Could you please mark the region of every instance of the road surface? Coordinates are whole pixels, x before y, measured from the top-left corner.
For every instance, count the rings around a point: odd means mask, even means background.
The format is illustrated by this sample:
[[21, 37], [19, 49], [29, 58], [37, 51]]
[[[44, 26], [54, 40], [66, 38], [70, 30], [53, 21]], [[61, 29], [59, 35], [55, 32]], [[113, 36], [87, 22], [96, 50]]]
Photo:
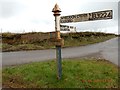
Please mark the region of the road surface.
[[[77, 47], [67, 48], [63, 48], [62, 51], [62, 58], [84, 58], [89, 57], [87, 58], [92, 57], [103, 58], [108, 60], [114, 63], [114, 64], [118, 65], [118, 40], [120, 43], [120, 38], [114, 38], [112, 39], [101, 43], [90, 45]], [[56, 53], [55, 49], [50, 49], [48, 50], [42, 50], [30, 51], [26, 51], [10, 52], [6, 52], [2, 53], [2, 64], [4, 68], [4, 66], [8, 66], [22, 64], [33, 62], [49, 60], [57, 58], [56, 57]]]

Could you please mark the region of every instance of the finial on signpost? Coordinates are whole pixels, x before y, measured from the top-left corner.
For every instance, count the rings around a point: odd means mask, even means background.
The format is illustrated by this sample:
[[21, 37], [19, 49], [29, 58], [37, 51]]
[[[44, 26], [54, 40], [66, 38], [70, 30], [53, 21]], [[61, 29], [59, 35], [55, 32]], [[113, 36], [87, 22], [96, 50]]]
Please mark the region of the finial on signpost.
[[53, 13], [54, 11], [54, 16], [57, 16], [58, 15], [59, 17], [61, 10], [58, 5], [57, 3], [56, 3], [52, 11]]

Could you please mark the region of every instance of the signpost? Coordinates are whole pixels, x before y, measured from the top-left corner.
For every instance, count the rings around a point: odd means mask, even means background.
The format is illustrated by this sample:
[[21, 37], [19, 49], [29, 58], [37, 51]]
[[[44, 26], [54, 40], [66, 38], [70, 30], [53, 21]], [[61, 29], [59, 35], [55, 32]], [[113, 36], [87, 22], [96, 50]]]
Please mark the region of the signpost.
[[67, 16], [62, 16], [60, 19], [60, 23], [65, 23], [78, 22], [89, 21], [98, 20], [111, 19], [112, 19], [112, 17], [113, 11], [111, 10], [105, 10], [107, 11], [102, 11], [89, 13], [83, 14], [79, 14]]
[[61, 79], [62, 73], [61, 59], [61, 47], [62, 43], [60, 41], [61, 41], [60, 32], [60, 13], [61, 11], [58, 5], [56, 4], [53, 9], [52, 12], [54, 13], [55, 19], [55, 28], [56, 34], [55, 41], [59, 41], [58, 42], [54, 44], [56, 44], [56, 55], [57, 69], [57, 78], [60, 79]]
[[62, 25], [59, 24], [61, 23], [65, 23], [80, 22], [87, 21], [100, 20], [111, 19], [113, 18], [112, 14], [113, 16], [113, 11], [111, 10], [101, 11], [89, 13], [83, 14], [79, 14], [67, 16], [64, 16], [60, 17], [60, 13], [61, 11], [58, 5], [56, 4], [53, 9], [52, 12], [54, 13], [55, 19], [55, 31], [57, 32], [53, 32], [49, 35], [51, 36], [51, 41], [53, 41], [53, 42], [56, 46], [56, 54], [57, 70], [57, 75], [58, 79], [61, 79], [62, 75], [62, 71], [61, 60], [62, 59], [61, 56], [61, 46], [63, 45], [64, 41], [60, 36], [60, 30], [65, 31], [70, 31], [70, 29], [76, 28], [72, 26]]

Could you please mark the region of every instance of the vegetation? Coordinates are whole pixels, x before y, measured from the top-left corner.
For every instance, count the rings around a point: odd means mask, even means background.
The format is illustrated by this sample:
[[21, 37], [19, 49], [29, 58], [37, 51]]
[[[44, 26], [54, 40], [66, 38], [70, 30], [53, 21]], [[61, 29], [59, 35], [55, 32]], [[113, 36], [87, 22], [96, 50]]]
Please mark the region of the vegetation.
[[116, 36], [113, 34], [109, 34], [97, 32], [96, 33], [90, 32], [83, 32], [81, 33], [71, 33], [67, 35], [61, 35], [65, 40], [64, 39], [65, 43], [65, 46], [63, 47], [67, 47], [70, 46], [68, 47], [73, 46], [79, 46], [91, 44], [105, 41], [110, 39]]
[[3, 79], [3, 87], [16, 88], [118, 88], [118, 67], [113, 64], [105, 60], [101, 59], [97, 60], [99, 59], [70, 59], [72, 60], [65, 59], [64, 61], [63, 59], [62, 65], [63, 71], [62, 78], [61, 80], [57, 80], [56, 75], [56, 63], [53, 61], [37, 62], [29, 64], [22, 65], [3, 68], [3, 73], [2, 71]]
[[[3, 53], [5, 51], [12, 51], [29, 50], [37, 50], [44, 49], [55, 48], [55, 47], [50, 40], [50, 33], [41, 33], [33, 32], [31, 33], [20, 34], [12, 33], [3, 33], [2, 36], [2, 49]], [[79, 46], [84, 45], [91, 44], [104, 41], [112, 38], [116, 36], [117, 35], [107, 33], [95, 32], [80, 32], [78, 33], [71, 33], [61, 34], [61, 36], [64, 40], [64, 44], [65, 43], [63, 47]]]
[[118, 37], [120, 37], [120, 34], [115, 35]]

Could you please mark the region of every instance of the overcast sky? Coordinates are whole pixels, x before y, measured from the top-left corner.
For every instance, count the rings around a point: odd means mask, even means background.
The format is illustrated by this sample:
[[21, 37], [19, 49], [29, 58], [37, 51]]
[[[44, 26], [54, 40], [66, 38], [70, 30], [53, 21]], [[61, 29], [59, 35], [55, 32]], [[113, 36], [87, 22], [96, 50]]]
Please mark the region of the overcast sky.
[[34, 31], [39, 32], [44, 32], [55, 31], [54, 27], [54, 17], [52, 11], [53, 8], [56, 3], [58, 3], [58, 4], [61, 9], [61, 16], [71, 15], [78, 14], [94, 12], [98, 11], [109, 10], [113, 10], [113, 19], [107, 20], [92, 21], [84, 22], [73, 23], [69, 23], [66, 25], [76, 26], [78, 32], [79, 31], [102, 31], [106, 32], [117, 33], [118, 31], [118, 1], [120, 0], [99, 0], [101, 1], [93, 0], [0, 0], [0, 28], [2, 31], [3, 32], [15, 32], [19, 33], [24, 32], [30, 32]]

